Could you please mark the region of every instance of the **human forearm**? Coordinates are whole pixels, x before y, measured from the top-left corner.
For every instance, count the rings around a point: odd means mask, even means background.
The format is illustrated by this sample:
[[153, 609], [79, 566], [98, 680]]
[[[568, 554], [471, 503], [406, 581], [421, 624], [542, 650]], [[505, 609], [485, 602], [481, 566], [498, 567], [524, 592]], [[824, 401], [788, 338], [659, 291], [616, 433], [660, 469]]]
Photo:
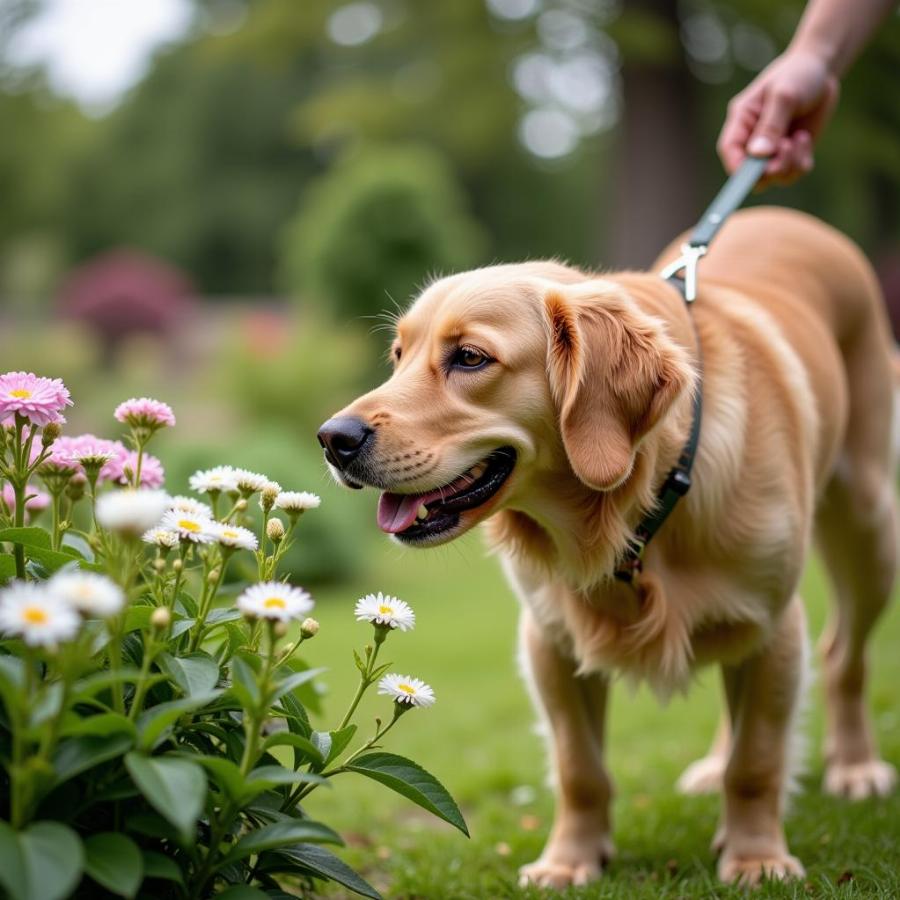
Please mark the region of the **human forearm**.
[[897, 0], [810, 0], [787, 52], [810, 53], [823, 61], [831, 74], [840, 77], [852, 64], [878, 27], [897, 5]]

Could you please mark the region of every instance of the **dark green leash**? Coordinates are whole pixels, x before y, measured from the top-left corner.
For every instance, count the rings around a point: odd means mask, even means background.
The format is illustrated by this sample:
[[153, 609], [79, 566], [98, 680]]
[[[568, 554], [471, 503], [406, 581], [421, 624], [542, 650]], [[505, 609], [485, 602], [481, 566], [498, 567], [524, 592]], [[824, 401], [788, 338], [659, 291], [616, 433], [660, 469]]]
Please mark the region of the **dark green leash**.
[[[742, 165], [727, 181], [705, 212], [686, 242], [681, 247], [681, 256], [662, 270], [659, 276], [679, 288], [689, 309], [696, 298], [698, 262], [706, 253], [711, 242], [729, 216], [741, 206], [764, 172], [769, 158], [747, 157]], [[691, 473], [699, 444], [702, 418], [702, 349], [697, 335], [698, 379], [693, 398], [693, 416], [689, 437], [674, 467], [670, 470], [658, 491], [653, 509], [641, 519], [635, 530], [629, 547], [620, 559], [614, 574], [617, 580], [632, 584], [641, 572], [643, 555], [647, 545], [659, 530], [692, 485]]]

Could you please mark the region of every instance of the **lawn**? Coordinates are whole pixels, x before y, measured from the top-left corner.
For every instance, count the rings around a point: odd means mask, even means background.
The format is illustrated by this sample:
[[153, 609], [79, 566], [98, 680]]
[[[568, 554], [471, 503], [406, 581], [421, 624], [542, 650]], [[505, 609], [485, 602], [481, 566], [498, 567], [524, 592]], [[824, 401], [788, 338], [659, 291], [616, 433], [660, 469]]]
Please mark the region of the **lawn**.
[[[514, 658], [517, 604], [503, 580], [496, 561], [486, 557], [477, 534], [440, 550], [414, 552], [383, 542], [366, 579], [354, 588], [320, 592], [317, 614], [323, 628], [307, 654], [312, 664], [328, 664], [324, 727], [338, 721], [352, 693], [356, 674], [349, 654], [369, 637], [369, 627], [353, 623], [352, 602], [362, 593], [382, 589], [412, 603], [419, 619], [414, 632], [392, 634], [383, 652], [399, 672], [420, 676], [434, 687], [438, 699], [434, 708], [411, 711], [387, 740], [387, 750], [410, 756], [440, 778], [460, 803], [471, 831], [471, 841], [380, 787], [348, 774], [333, 791], [321, 790], [310, 798], [308, 810], [343, 832], [349, 846], [340, 853], [388, 897], [435, 900], [546, 896], [516, 888], [516, 868], [539, 855], [552, 816], [552, 794], [546, 786], [544, 752]], [[740, 897], [746, 892], [718, 885], [709, 845], [717, 819], [717, 797], [683, 798], [674, 791], [675, 779], [686, 765], [705, 751], [719, 714], [718, 676], [713, 668], [700, 673], [693, 691], [663, 707], [646, 691], [618, 684], [613, 695], [609, 757], [616, 788], [614, 837], [619, 853], [600, 883], [563, 896], [629, 898]], [[807, 866], [806, 882], [762, 887], [759, 897], [900, 897], [900, 798], [851, 804], [821, 794], [822, 700], [814, 686], [805, 728], [810, 749], [802, 793], [793, 800], [786, 827], [791, 847]], [[887, 759], [900, 764], [899, 675], [900, 616], [895, 606], [883, 622], [875, 642], [873, 698], [880, 741]], [[804, 584], [815, 636], [819, 634], [828, 603], [820, 571], [813, 565]], [[364, 725], [387, 710], [387, 699], [371, 697], [357, 720]]]

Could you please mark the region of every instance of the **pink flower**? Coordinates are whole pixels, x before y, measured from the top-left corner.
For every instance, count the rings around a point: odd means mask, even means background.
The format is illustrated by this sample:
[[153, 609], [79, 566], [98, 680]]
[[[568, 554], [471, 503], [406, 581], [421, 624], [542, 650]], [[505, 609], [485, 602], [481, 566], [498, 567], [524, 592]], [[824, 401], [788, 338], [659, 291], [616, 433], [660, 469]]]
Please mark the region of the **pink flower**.
[[[70, 457], [78, 463], [80, 470], [85, 465], [92, 467], [99, 467], [104, 465], [117, 455], [116, 447], [113, 441], [97, 437], [88, 433], [69, 439], [67, 445]], [[52, 445], [52, 449], [56, 449], [57, 441]], [[66, 439], [60, 437], [60, 441]]]
[[[44, 492], [38, 491], [30, 485], [26, 487], [25, 496], [30, 498], [26, 500], [25, 508], [27, 512], [37, 512], [47, 508], [50, 502], [50, 496]], [[10, 513], [13, 513], [15, 509], [15, 495], [12, 486], [5, 482], [2, 488], [2, 497]]]
[[8, 419], [17, 413], [25, 417], [34, 425], [43, 426], [49, 423], [64, 423], [65, 420], [61, 414], [65, 407], [72, 405], [69, 392], [60, 379], [50, 379], [23, 372], [9, 372], [0, 376], [0, 421]]
[[[58, 472], [80, 472], [80, 464], [72, 457], [72, 451], [78, 438], [63, 436], [56, 439], [49, 447], [50, 455], [41, 463], [40, 470], [52, 470]], [[37, 444], [32, 447], [31, 456], [32, 463], [44, 452], [44, 448]]]
[[163, 427], [174, 426], [176, 422], [174, 414], [170, 406], [162, 402], [148, 398], [133, 398], [120, 404], [115, 410], [114, 415], [117, 420], [135, 428], [147, 428], [153, 431]]
[[[119, 442], [109, 442], [115, 455], [100, 471], [100, 480], [126, 485], [131, 484], [137, 467], [137, 452], [128, 449]], [[165, 473], [160, 460], [154, 456], [145, 452], [142, 459], [140, 487], [156, 489], [163, 485]]]

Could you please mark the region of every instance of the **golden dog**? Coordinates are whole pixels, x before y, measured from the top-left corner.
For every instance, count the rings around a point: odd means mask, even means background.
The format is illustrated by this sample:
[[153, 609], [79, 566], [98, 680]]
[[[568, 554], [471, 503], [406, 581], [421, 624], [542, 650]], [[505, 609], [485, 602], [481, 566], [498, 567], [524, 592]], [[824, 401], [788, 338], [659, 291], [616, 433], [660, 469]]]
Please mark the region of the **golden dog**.
[[[797, 587], [814, 535], [833, 579], [837, 607], [823, 648], [828, 717], [825, 790], [855, 798], [889, 792], [896, 778], [892, 767], [880, 760], [864, 697], [867, 638], [890, 596], [895, 568], [892, 347], [875, 277], [860, 251], [840, 234], [808, 216], [776, 208], [736, 213], [702, 263], [699, 296], [691, 312], [676, 288], [650, 273], [594, 274], [550, 262], [497, 266], [443, 278], [427, 288], [397, 324], [392, 378], [327, 421], [319, 435], [335, 476], [348, 486], [381, 488], [378, 525], [406, 545], [423, 546], [449, 541], [485, 519], [522, 606], [520, 647], [535, 701], [549, 725], [558, 802], [553, 829], [540, 859], [522, 869], [523, 881], [556, 888], [590, 881], [611, 853], [610, 782], [603, 759], [609, 672], [645, 679], [662, 695], [687, 686], [696, 667], [716, 661], [722, 668], [728, 715], [709, 756], [687, 770], [680, 784], [687, 791], [723, 788], [723, 814], [716, 840], [719, 878], [746, 882], [802, 875], [802, 864], [788, 851], [781, 820], [790, 773], [791, 738], [807, 660], [806, 623]], [[702, 390], [704, 410], [693, 486], [649, 545], [633, 585], [611, 578], [617, 562], [688, 438], [696, 390]], [[662, 255], [661, 264], [676, 256], [675, 244]]]

